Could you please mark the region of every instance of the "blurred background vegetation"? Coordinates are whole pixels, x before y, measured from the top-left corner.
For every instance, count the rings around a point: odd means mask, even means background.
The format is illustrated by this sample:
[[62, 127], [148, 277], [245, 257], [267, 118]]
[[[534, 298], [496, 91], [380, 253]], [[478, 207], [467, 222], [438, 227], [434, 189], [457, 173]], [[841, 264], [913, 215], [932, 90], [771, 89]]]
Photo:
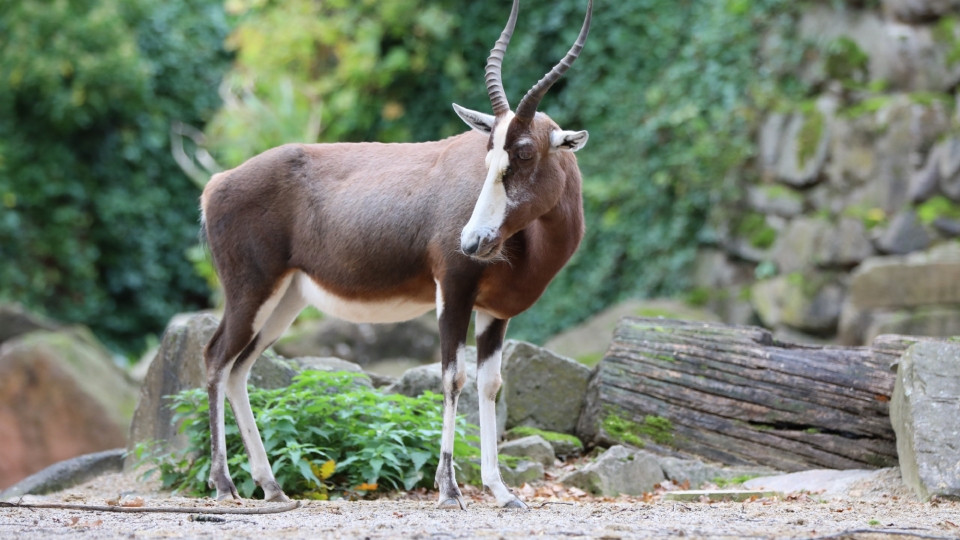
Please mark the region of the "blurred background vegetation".
[[[450, 103], [489, 111], [483, 80], [485, 60], [507, 17], [511, 1], [427, 0], [25, 0], [0, 3], [0, 300], [15, 300], [58, 319], [86, 323], [112, 348], [130, 355], [143, 350], [145, 336], [159, 332], [172, 314], [204, 307], [210, 300], [209, 273], [195, 251], [202, 174], [184, 172], [171, 153], [171, 128], [183, 124], [188, 155], [201, 144], [223, 168], [233, 167], [257, 153], [285, 142], [374, 141], [427, 141], [465, 131]], [[577, 255], [534, 308], [511, 323], [510, 335], [538, 342], [622, 298], [679, 295], [690, 288], [689, 272], [698, 242], [710, 240], [707, 211], [725, 200], [723, 191], [753, 158], [757, 110], [804, 90], [775, 67], [798, 59], [760, 59], [761, 39], [771, 27], [788, 37], [797, 5], [786, 0], [599, 0], [590, 37], [578, 61], [539, 107], [567, 129], [589, 129], [592, 141], [578, 156], [583, 174], [588, 233]], [[504, 63], [504, 84], [513, 103], [566, 52], [580, 28], [586, 0], [523, 0], [517, 29]]]

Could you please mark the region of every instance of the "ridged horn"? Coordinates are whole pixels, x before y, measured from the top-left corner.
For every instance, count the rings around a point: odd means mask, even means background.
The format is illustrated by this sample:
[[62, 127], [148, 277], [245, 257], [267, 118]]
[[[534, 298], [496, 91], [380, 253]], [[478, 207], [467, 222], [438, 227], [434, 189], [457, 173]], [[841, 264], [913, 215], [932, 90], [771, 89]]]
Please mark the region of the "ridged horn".
[[491, 52], [486, 65], [485, 80], [493, 111], [496, 116], [500, 116], [509, 112], [510, 108], [501, 80], [501, 70], [503, 58], [515, 28], [520, 0], [514, 0], [510, 16], [506, 26]]
[[589, 0], [588, 7], [584, 22], [577, 40], [563, 59], [535, 85], [528, 91], [516, 109], [516, 116], [523, 119], [529, 120], [533, 119], [540, 101], [550, 88], [569, 68], [579, 55], [584, 45], [588, 35], [591, 23], [593, 0]]

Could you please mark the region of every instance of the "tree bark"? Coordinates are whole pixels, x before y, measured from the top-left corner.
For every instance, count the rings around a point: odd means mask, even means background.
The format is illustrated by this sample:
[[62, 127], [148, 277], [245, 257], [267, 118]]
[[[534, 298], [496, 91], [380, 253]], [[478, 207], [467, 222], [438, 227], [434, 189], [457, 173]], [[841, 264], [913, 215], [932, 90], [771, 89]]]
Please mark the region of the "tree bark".
[[603, 426], [611, 413], [640, 427], [650, 417], [663, 417], [671, 422], [670, 434], [660, 437], [658, 449], [694, 455], [729, 464], [769, 466], [788, 471], [816, 468], [872, 468], [897, 465], [895, 438], [887, 412], [895, 378], [886, 355], [875, 355], [872, 348], [817, 347], [776, 342], [766, 329], [708, 323], [626, 317], [618, 324], [611, 346], [591, 378], [578, 432], [585, 442], [598, 445], [624, 441]]

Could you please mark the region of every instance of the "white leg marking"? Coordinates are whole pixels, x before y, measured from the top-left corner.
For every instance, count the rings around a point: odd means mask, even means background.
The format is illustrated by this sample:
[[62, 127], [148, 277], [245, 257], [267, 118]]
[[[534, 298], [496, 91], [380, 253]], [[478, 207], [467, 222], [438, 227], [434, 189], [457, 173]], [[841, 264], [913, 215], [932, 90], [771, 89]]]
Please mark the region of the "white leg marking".
[[441, 287], [439, 281], [435, 279], [436, 287], [436, 309], [437, 319], [439, 320], [442, 314], [444, 306]]
[[474, 334], [478, 339], [486, 330], [495, 319], [494, 317], [484, 312], [478, 311], [476, 313]]
[[478, 380], [481, 450], [481, 474], [483, 485], [489, 489], [501, 507], [516, 498], [503, 483], [500, 473], [498, 459], [496, 410], [495, 401], [496, 395], [501, 385], [500, 369], [501, 365], [501, 350], [497, 349], [489, 358], [484, 360], [478, 371]]
[[[445, 394], [453, 393], [455, 390], [457, 395], [464, 385], [466, 379], [465, 358], [465, 345], [461, 344], [457, 350], [455, 369], [444, 371], [442, 375]], [[441, 452], [450, 452], [452, 456], [455, 432], [456, 409], [457, 403], [455, 397], [452, 407], [446, 407], [446, 403], [444, 410], [444, 418], [441, 442]]]

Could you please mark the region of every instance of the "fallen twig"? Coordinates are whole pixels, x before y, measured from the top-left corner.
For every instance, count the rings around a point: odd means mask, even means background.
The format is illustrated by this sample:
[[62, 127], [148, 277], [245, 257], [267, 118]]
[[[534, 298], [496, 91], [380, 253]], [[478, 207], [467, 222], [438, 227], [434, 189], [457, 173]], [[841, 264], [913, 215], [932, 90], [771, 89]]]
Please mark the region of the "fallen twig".
[[237, 514], [250, 515], [284, 513], [302, 507], [302, 501], [293, 501], [286, 505], [274, 507], [248, 508], [189, 507], [145, 507], [106, 506], [56, 503], [36, 503], [38, 504], [0, 502], [0, 508], [56, 509], [108, 512], [135, 513], [178, 513], [201, 514]]
[[221, 523], [226, 522], [226, 519], [221, 517], [203, 514], [191, 514], [188, 518], [189, 521], [194, 522], [210, 522]]
[[804, 540], [836, 540], [848, 538], [852, 538], [852, 535], [867, 534], [881, 534], [893, 536], [899, 536], [931, 540], [955, 540], [955, 537], [948, 537], [928, 535], [900, 530], [878, 529], [856, 529], [822, 536], [812, 537], [804, 537]]

